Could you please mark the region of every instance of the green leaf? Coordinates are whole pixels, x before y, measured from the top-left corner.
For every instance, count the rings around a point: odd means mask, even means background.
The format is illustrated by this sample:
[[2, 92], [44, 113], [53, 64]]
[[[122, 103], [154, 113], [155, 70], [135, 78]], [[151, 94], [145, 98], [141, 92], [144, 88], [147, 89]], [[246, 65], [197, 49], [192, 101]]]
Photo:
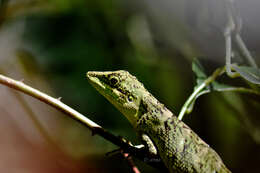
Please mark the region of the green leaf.
[[[187, 109], [186, 113], [188, 113], [192, 112], [195, 102], [199, 97], [205, 94], [207, 94], [214, 91], [221, 92], [228, 92], [226, 91], [233, 92], [237, 92], [251, 94], [258, 95], [259, 97], [259, 92], [251, 89], [244, 88], [231, 86], [231, 85], [224, 84], [214, 81], [211, 83], [196, 94], [188, 106]], [[237, 72], [241, 71], [240, 72], [239, 74], [251, 82], [255, 84], [258, 81], [260, 85], [260, 70], [255, 68], [247, 67], [243, 66], [237, 67], [236, 65], [237, 71]], [[196, 76], [196, 86], [194, 87], [194, 91], [207, 79], [207, 75], [205, 74], [203, 66], [202, 66], [198, 60], [199, 59], [194, 59], [193, 63], [192, 64], [192, 69]]]
[[192, 63], [192, 71], [195, 73], [196, 77], [196, 84], [199, 85], [207, 78], [207, 76], [205, 72], [203, 67], [198, 60], [198, 59], [195, 58]]
[[240, 74], [241, 77], [250, 82], [254, 84], [260, 85], [260, 69], [252, 67], [244, 66], [242, 66], [232, 65], [232, 67], [236, 72]]
[[[214, 91], [221, 92], [234, 92], [246, 94], [255, 96], [260, 97], [260, 92], [257, 90], [241, 87], [237, 87], [221, 83], [215, 81], [217, 77], [223, 74], [219, 69], [215, 70], [215, 72], [210, 76], [208, 78], [203, 69], [203, 68], [197, 59], [195, 59], [192, 64], [192, 69], [195, 74], [196, 74], [196, 83], [197, 83], [192, 94], [191, 95], [186, 101], [181, 110], [178, 117], [181, 121], [185, 113], [191, 113], [195, 104], [195, 102], [199, 97], [203, 95]], [[255, 83], [259, 81], [260, 83], [260, 70], [253, 68], [243, 67], [239, 69], [241, 73], [241, 77], [243, 75], [247, 77], [245, 78], [251, 80]]]
[[[190, 104], [187, 109], [187, 113], [190, 113], [192, 110], [194, 106], [196, 99], [202, 95], [209, 93], [212, 91], [220, 91], [225, 90], [229, 88], [231, 88], [231, 86], [218, 83], [219, 82], [211, 82], [213, 83], [208, 86], [207, 86], [204, 88], [199, 92], [197, 94], [194, 98]], [[196, 76], [196, 86], [194, 87], [194, 91], [206, 80], [208, 76], [207, 76], [203, 67], [199, 61], [199, 60], [195, 58], [192, 63], [192, 69]]]

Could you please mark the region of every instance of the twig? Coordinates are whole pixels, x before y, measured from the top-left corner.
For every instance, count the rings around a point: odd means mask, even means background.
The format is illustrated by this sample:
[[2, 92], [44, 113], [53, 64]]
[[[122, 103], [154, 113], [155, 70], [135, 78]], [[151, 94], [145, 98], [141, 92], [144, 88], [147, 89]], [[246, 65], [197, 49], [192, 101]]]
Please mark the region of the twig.
[[233, 17], [234, 17], [233, 13], [234, 13], [233, 5], [233, 1], [231, 0], [227, 0], [227, 4], [226, 2], [227, 8], [226, 6], [227, 12], [227, 25], [224, 32], [225, 43], [226, 53], [226, 71], [228, 75], [228, 76], [232, 77], [236, 77], [237, 75], [237, 73], [236, 72], [232, 72], [232, 65], [231, 61], [232, 57], [232, 32], [238, 27], [236, 22]]
[[238, 46], [241, 52], [246, 58], [248, 62], [252, 67], [256, 68], [258, 67], [255, 61], [254, 62], [254, 58], [252, 57], [250, 52], [247, 48], [240, 35], [241, 34], [236, 34], [235, 39]]
[[[238, 74], [236, 72], [232, 72], [232, 65], [231, 61], [232, 57], [232, 40], [236, 43], [240, 52], [243, 56], [245, 60], [249, 63], [249, 65], [255, 68], [257, 68], [257, 65], [255, 61], [250, 52], [246, 46], [240, 35], [240, 31], [242, 28], [242, 20], [239, 16], [237, 11], [234, 6], [234, 1], [232, 0], [226, 0], [227, 20], [228, 18], [226, 29], [225, 27], [224, 35], [225, 39], [226, 55], [226, 67], [227, 74], [231, 77], [236, 77]], [[233, 39], [232, 38], [232, 33], [235, 33], [233, 34], [235, 38]]]
[[122, 150], [121, 149], [121, 153], [125, 159], [126, 159], [129, 166], [130, 166], [133, 173], [140, 173], [139, 169], [137, 167], [134, 163], [133, 159], [130, 154], [129, 156], [129, 153], [126, 153]]
[[15, 89], [24, 93], [40, 100], [43, 102], [44, 102], [69, 115], [73, 118], [83, 123], [89, 128], [93, 130], [93, 128], [99, 128], [102, 127], [87, 118], [78, 112], [74, 110], [60, 101], [61, 100], [48, 96], [48, 95], [37, 90], [25, 84], [21, 81], [17, 81], [2, 75], [0, 75], [0, 83], [1, 83], [11, 88]]
[[54, 141], [52, 139], [50, 135], [48, 135], [48, 133], [45, 129], [40, 122], [40, 120], [38, 119], [33, 111], [27, 102], [23, 99], [22, 95], [19, 94], [21, 93], [18, 93], [12, 90], [12, 92], [10, 92], [18, 101], [22, 106], [25, 110], [26, 112], [29, 116], [36, 128], [43, 137], [48, 143], [49, 144], [54, 147], [55, 146], [57, 148]]
[[[107, 140], [123, 149], [125, 152], [129, 152], [132, 155], [143, 161], [147, 160], [144, 158], [151, 157], [145, 148], [139, 148], [135, 147], [128, 141], [123, 138], [119, 137], [116, 136], [102, 128], [102, 127], [89, 119], [75, 110], [65, 104], [61, 102], [59, 98], [58, 99], [51, 97], [48, 95], [25, 84], [21, 81], [18, 81], [5, 76], [0, 74], [0, 83], [6, 86], [22, 92], [39, 100], [70, 116], [72, 118], [76, 120], [88, 128], [93, 132], [93, 135], [96, 134], [102, 137]], [[153, 167], [161, 169], [166, 169], [162, 161], [156, 163], [152, 162], [148, 162], [146, 163], [150, 165]]]
[[[229, 26], [232, 25], [232, 21], [230, 21], [230, 25], [228, 25], [225, 30], [224, 35], [225, 39], [226, 55], [225, 54], [226, 58], [226, 70], [227, 74], [231, 77], [233, 77], [237, 74], [233, 72], [232, 73], [231, 67], [232, 51], [232, 40], [231, 38], [232, 26]], [[229, 20], [231, 20], [230, 17]]]
[[255, 68], [257, 68], [257, 65], [255, 61], [240, 35], [240, 32], [242, 28], [242, 19], [239, 14], [239, 12], [235, 7], [234, 1], [232, 0], [228, 0], [228, 6], [227, 11], [228, 9], [228, 14], [234, 23], [234, 32], [235, 37], [234, 41], [235, 41], [239, 49], [239, 50], [242, 54], [246, 60], [249, 64], [251, 66]]

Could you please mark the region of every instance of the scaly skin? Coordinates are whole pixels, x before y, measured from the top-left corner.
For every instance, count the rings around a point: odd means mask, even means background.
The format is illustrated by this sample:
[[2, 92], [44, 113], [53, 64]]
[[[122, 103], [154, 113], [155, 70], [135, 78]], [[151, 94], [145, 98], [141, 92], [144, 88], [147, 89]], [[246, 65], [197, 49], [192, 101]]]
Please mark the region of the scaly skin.
[[184, 123], [176, 118], [177, 117], [147, 91], [141, 83], [133, 76], [126, 71], [120, 70], [121, 71], [93, 72], [88, 72], [87, 77], [92, 85], [116, 107], [119, 111], [123, 113], [133, 126], [139, 136], [144, 142], [150, 153], [154, 155], [158, 154], [163, 161], [169, 172], [180, 173], [184, 172], [191, 173], [228, 173], [230, 172], [226, 167], [217, 153], [211, 148], [194, 132]]

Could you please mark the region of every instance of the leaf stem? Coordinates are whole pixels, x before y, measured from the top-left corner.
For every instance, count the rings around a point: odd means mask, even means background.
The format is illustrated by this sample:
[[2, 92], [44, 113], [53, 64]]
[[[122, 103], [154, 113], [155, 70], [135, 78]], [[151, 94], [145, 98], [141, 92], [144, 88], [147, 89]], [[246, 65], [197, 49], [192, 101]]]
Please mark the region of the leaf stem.
[[178, 116], [178, 119], [181, 120], [182, 120], [183, 117], [187, 111], [187, 110], [189, 106], [200, 92], [212, 82], [219, 76], [223, 74], [225, 71], [225, 67], [220, 67], [222, 68], [217, 68], [210, 77], [209, 77], [197, 87], [194, 91], [186, 101], [183, 106]]

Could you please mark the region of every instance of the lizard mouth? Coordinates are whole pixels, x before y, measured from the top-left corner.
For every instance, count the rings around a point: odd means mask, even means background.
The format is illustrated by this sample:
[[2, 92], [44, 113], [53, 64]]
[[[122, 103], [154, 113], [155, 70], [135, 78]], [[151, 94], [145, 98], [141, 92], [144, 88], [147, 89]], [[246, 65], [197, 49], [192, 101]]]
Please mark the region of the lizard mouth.
[[102, 81], [98, 78], [102, 75], [100, 71], [100, 75], [99, 72], [94, 72], [91, 71], [87, 72], [87, 77], [91, 84], [97, 89], [101, 87], [101, 88], [105, 89], [107, 87], [105, 87], [103, 82], [100, 82]]
[[120, 89], [124, 86], [121, 86], [119, 82], [117, 85], [113, 85], [112, 78], [109, 80], [110, 75], [116, 73], [114, 72], [109, 71], [105, 72], [101, 72], [100, 72], [93, 71], [87, 72], [87, 77], [91, 85], [102, 95], [118, 109], [121, 113], [125, 115], [128, 120], [135, 126], [136, 125], [137, 117], [136, 117], [138, 110], [138, 104], [135, 97], [129, 93], [129, 91], [125, 89], [126, 90]]
[[99, 92], [111, 102], [114, 104], [123, 101], [119, 98], [121, 98], [123, 94], [115, 88], [113, 88], [106, 82], [104, 76], [107, 74], [105, 73], [109, 74], [109, 72], [99, 72], [93, 71], [95, 72], [90, 71], [88, 72], [87, 73], [87, 77], [92, 86], [98, 90], [98, 92]]

